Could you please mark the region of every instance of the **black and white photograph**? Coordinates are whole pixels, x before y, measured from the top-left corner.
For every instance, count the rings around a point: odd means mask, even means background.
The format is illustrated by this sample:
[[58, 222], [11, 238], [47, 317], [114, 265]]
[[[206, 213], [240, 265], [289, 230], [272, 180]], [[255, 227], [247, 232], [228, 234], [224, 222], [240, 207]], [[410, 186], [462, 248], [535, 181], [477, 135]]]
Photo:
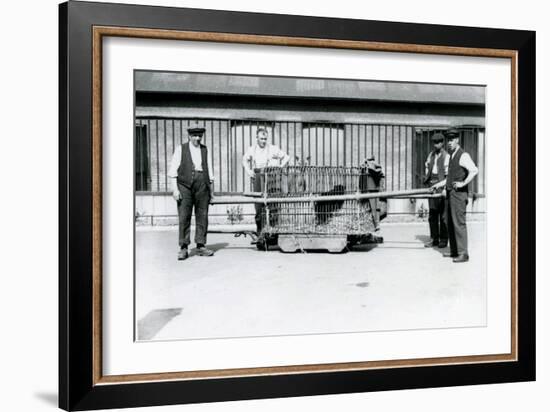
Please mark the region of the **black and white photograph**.
[[486, 112], [486, 87], [482, 84], [453, 84], [389, 81], [382, 79], [346, 79], [163, 71], [134, 69], [134, 279], [135, 337], [136, 342], [485, 327], [487, 323], [487, 261]]

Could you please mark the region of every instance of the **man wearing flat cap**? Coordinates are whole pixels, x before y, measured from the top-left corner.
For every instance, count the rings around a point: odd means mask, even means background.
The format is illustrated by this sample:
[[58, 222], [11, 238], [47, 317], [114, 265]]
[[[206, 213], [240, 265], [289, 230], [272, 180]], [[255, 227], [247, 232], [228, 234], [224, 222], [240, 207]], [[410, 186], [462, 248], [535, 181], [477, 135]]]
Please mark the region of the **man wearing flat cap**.
[[206, 129], [194, 120], [187, 128], [189, 141], [175, 148], [168, 173], [171, 183], [172, 194], [177, 203], [179, 222], [179, 248], [177, 256], [178, 260], [185, 260], [188, 256], [188, 247], [190, 243], [190, 230], [193, 207], [195, 211], [195, 241], [197, 245], [197, 255], [202, 256], [211, 256], [215, 253], [206, 247], [206, 241], [208, 226], [208, 210], [212, 195], [213, 173], [208, 160], [208, 151], [206, 146], [200, 143]]
[[478, 173], [478, 169], [475, 165], [469, 154], [462, 149], [459, 144], [459, 132], [455, 129], [451, 129], [446, 132], [450, 157], [447, 176], [445, 180], [432, 186], [432, 191], [444, 186], [446, 193], [446, 216], [449, 235], [450, 253], [443, 254], [444, 256], [453, 258], [453, 262], [458, 263], [469, 261], [466, 219], [466, 208], [468, 201], [468, 185]]
[[[446, 175], [449, 162], [449, 154], [443, 149], [444, 141], [444, 135], [440, 133], [435, 133], [431, 139], [433, 143], [433, 149], [429, 154], [425, 163], [425, 178], [424, 183], [431, 187], [445, 180]], [[425, 247], [433, 247], [446, 248], [448, 240], [448, 235], [445, 216], [445, 197], [428, 198], [429, 208], [429, 224], [431, 241], [425, 244]], [[443, 188], [436, 189], [436, 193], [441, 193]]]

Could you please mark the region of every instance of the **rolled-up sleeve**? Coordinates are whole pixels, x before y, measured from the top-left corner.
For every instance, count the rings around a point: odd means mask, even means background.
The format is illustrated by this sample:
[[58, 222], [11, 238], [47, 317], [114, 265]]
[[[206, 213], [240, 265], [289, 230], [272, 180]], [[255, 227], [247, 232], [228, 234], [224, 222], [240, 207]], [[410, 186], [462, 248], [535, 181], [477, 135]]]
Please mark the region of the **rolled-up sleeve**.
[[254, 167], [253, 154], [254, 150], [254, 146], [250, 146], [245, 152], [243, 156], [242, 161], [241, 163], [243, 168], [246, 170], [250, 170]]
[[248, 147], [243, 156], [243, 162], [249, 162], [252, 160], [253, 156], [253, 146], [249, 146], [251, 147]]
[[212, 162], [210, 161], [208, 161], [208, 169], [210, 181], [214, 181], [215, 179], [215, 177], [212, 166]]
[[468, 172], [476, 174], [478, 173], [478, 169], [476, 166], [468, 153], [464, 152], [460, 158], [459, 162], [460, 166], [468, 170]]
[[178, 169], [180, 165], [181, 159], [181, 146], [178, 146], [174, 151], [170, 164], [168, 172], [168, 177], [173, 178], [177, 178], [178, 174]]
[[428, 175], [429, 171], [429, 165], [431, 158], [432, 154], [431, 151], [427, 158], [425, 162], [425, 174]]
[[285, 165], [289, 160], [290, 158], [288, 154], [277, 146], [275, 146], [276, 150], [276, 155], [279, 160], [281, 165]]

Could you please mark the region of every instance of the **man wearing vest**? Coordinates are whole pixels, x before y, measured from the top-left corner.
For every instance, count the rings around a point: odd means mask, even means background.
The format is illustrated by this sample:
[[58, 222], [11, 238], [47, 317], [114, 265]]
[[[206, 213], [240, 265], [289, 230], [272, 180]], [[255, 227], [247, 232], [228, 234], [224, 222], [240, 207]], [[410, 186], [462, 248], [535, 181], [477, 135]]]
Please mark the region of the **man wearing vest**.
[[[288, 155], [278, 147], [268, 143], [268, 132], [264, 127], [259, 127], [256, 133], [256, 144], [249, 147], [243, 156], [242, 165], [247, 175], [252, 179], [254, 191], [259, 192], [264, 191], [264, 176], [259, 169], [275, 166], [284, 167], [290, 159]], [[265, 208], [263, 204], [255, 203], [255, 220], [258, 234], [260, 234], [262, 227], [262, 214]], [[277, 211], [272, 211], [274, 217]]]
[[207, 147], [200, 143], [206, 129], [195, 121], [188, 127], [189, 141], [175, 148], [168, 174], [171, 182], [172, 194], [177, 203], [179, 222], [179, 241], [178, 260], [185, 260], [188, 256], [188, 247], [190, 243], [190, 230], [193, 207], [195, 211], [195, 241], [197, 245], [197, 255], [202, 256], [211, 256], [215, 253], [205, 247], [208, 227], [208, 210], [212, 195], [213, 172], [209, 163]]
[[[431, 139], [435, 149], [429, 154], [425, 164], [425, 185], [432, 186], [444, 180], [447, 172], [449, 157], [448, 153], [443, 148], [444, 136], [440, 133], [435, 133]], [[433, 247], [446, 248], [448, 240], [448, 234], [445, 219], [445, 197], [431, 198], [428, 200], [429, 206], [429, 224], [431, 241], [425, 244], [425, 247]], [[444, 189], [441, 188], [436, 191], [439, 193]]]
[[478, 173], [478, 170], [471, 158], [459, 145], [459, 137], [457, 129], [451, 129], [447, 132], [450, 157], [447, 178], [443, 181], [431, 187], [434, 191], [441, 187], [445, 187], [447, 203], [446, 208], [447, 226], [449, 234], [450, 252], [443, 255], [446, 257], [452, 257], [454, 263], [467, 262], [469, 259], [466, 220], [466, 208], [468, 201], [468, 185]]

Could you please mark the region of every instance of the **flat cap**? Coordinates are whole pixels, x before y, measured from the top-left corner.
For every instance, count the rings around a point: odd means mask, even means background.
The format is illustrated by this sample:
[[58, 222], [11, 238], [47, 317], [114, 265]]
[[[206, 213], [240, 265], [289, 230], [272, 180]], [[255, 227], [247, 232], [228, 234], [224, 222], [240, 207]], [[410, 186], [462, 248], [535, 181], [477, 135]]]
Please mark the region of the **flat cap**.
[[203, 133], [205, 132], [205, 128], [197, 121], [195, 120], [188, 125], [187, 130], [189, 134], [198, 133]]
[[444, 140], [444, 135], [441, 133], [436, 133], [431, 137], [431, 141], [434, 142], [439, 142]]
[[458, 129], [452, 128], [445, 131], [445, 135], [448, 137], [458, 137], [459, 135], [459, 131], [457, 130]]

